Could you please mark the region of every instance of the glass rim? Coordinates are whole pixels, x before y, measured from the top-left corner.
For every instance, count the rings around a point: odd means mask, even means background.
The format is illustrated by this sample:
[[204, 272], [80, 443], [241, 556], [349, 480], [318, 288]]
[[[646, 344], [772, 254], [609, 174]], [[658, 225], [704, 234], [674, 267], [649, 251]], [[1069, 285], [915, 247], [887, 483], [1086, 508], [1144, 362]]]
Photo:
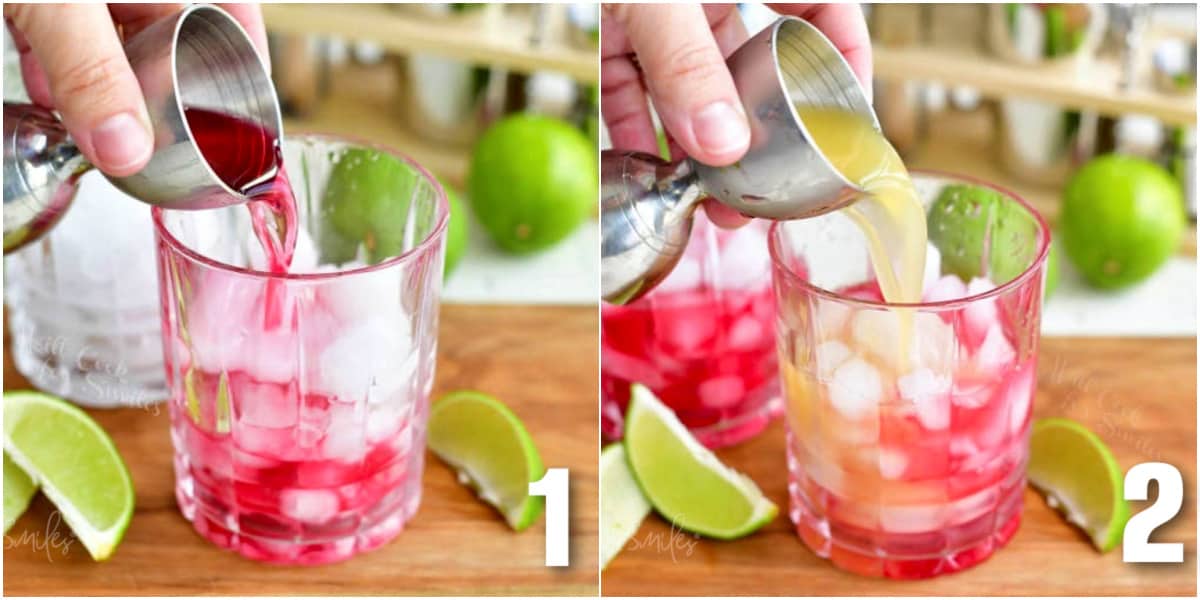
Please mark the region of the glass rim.
[[1033, 275], [1035, 269], [1046, 262], [1049, 250], [1050, 236], [1048, 224], [1043, 216], [1024, 198], [1004, 187], [986, 182], [971, 176], [930, 169], [913, 169], [908, 174], [915, 176], [930, 176], [943, 179], [948, 179], [988, 188], [1016, 202], [1033, 217], [1039, 228], [1037, 238], [1039, 246], [1037, 256], [1019, 275], [985, 292], [953, 299], [933, 302], [899, 303], [880, 302], [846, 296], [813, 284], [801, 277], [782, 260], [780, 228], [788, 221], [777, 221], [771, 224], [768, 234], [768, 247], [772, 265], [772, 278], [778, 272], [796, 285], [826, 299], [863, 308], [884, 309], [895, 309], [899, 308], [944, 310], [960, 308], [986, 299], [998, 297], [1025, 284]]
[[446, 193], [440, 181], [422, 166], [407, 155], [384, 144], [372, 143], [351, 135], [304, 132], [284, 138], [284, 143], [297, 140], [342, 143], [384, 152], [403, 161], [433, 186], [440, 214], [435, 226], [421, 241], [408, 250], [375, 264], [349, 269], [315, 273], [277, 273], [229, 264], [197, 252], [179, 240], [169, 229], [164, 221], [164, 209], [158, 206], [152, 207], [152, 216], [156, 237], [174, 252], [214, 269], [262, 279], [313, 281], [333, 279], [349, 275], [362, 274], [378, 271], [406, 262], [427, 250], [435, 241], [444, 236], [448, 228], [449, 205]]

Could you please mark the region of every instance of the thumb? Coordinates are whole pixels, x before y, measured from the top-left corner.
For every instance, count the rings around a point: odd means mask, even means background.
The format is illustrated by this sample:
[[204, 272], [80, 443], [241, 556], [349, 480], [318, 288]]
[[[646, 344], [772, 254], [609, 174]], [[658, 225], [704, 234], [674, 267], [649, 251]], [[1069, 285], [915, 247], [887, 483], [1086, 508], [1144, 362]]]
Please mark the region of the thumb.
[[614, 12], [623, 24], [644, 73], [644, 79], [659, 116], [674, 139], [690, 156], [703, 163], [715, 166], [732, 164], [744, 155], [750, 143], [750, 129], [735, 86], [702, 8], [698, 5], [656, 5], [625, 5]]
[[121, 176], [137, 173], [148, 162], [153, 150], [151, 125], [139, 85], [127, 61], [106, 5], [98, 4], [55, 5], [6, 4], [6, 15], [23, 34], [46, 77], [54, 104], [77, 145], [90, 162], [107, 174]]

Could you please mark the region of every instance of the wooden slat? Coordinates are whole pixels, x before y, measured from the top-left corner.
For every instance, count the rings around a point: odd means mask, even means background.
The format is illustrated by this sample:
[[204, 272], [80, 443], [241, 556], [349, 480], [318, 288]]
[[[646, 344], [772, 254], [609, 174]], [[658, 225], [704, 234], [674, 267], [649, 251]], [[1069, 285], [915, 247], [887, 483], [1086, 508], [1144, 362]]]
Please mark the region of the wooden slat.
[[519, 72], [546, 70], [562, 72], [580, 81], [591, 83], [598, 81], [598, 50], [575, 47], [566, 42], [562, 18], [550, 19], [546, 38], [537, 49], [527, 43], [532, 27], [532, 19], [503, 12], [493, 21], [481, 10], [473, 10], [448, 19], [425, 18], [397, 11], [387, 5], [357, 4], [262, 4], [264, 19], [269, 30], [282, 33], [332, 35], [352, 40], [370, 40], [391, 51], [402, 53], [427, 52], [472, 62], [506, 67]]

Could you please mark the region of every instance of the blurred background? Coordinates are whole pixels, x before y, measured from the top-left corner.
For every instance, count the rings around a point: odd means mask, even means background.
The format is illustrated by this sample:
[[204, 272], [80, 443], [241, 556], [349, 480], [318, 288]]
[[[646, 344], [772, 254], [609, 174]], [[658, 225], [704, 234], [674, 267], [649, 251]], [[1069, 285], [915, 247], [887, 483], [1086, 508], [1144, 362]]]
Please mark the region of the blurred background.
[[[874, 106], [885, 133], [911, 169], [933, 169], [971, 176], [1013, 191], [1031, 202], [1054, 227], [1056, 275], [1043, 315], [1043, 333], [1050, 335], [1194, 336], [1196, 331], [1195, 139], [1196, 12], [1195, 4], [996, 4], [864, 4], [872, 40], [874, 63]], [[762, 3], [742, 3], [741, 14], [752, 34], [777, 17]], [[1086, 233], [1059, 241], [1064, 226]], [[1114, 152], [1135, 159], [1094, 161]], [[1111, 258], [1098, 264], [1086, 259], [1103, 251]], [[1139, 193], [1121, 194], [1122, 180]]]
[[[598, 296], [598, 228], [595, 217], [595, 168], [598, 62], [598, 5], [593, 3], [525, 4], [262, 4], [269, 39], [273, 76], [284, 112], [284, 133], [312, 132], [348, 135], [404, 152], [439, 177], [455, 197], [452, 221], [466, 233], [451, 231], [448, 252], [448, 271], [443, 299], [448, 302], [595, 304]], [[78, 226], [82, 238], [97, 217], [116, 227], [113, 244], [128, 243], [138, 255], [151, 237], [146, 210], [118, 193], [96, 174], [89, 174], [72, 213], [55, 234], [61, 239]], [[527, 244], [493, 239], [475, 216], [483, 212], [487, 221], [502, 222], [516, 211], [554, 211], [564, 203], [573, 206]], [[507, 116], [524, 113], [547, 117], [497, 134], [490, 147], [511, 156], [511, 163], [481, 168], [477, 186], [491, 193], [469, 194], [468, 173], [481, 137]], [[25, 100], [17, 54], [5, 32], [5, 100]], [[527, 158], [531, 138], [544, 149], [554, 149], [555, 162]], [[569, 199], [554, 198], [538, 189], [590, 188], [585, 198], [577, 190]], [[518, 206], [503, 193], [516, 187], [535, 204]], [[564, 186], [560, 178], [576, 173], [573, 186]], [[586, 158], [577, 150], [585, 143], [590, 151]], [[151, 261], [145, 284], [154, 280]]]

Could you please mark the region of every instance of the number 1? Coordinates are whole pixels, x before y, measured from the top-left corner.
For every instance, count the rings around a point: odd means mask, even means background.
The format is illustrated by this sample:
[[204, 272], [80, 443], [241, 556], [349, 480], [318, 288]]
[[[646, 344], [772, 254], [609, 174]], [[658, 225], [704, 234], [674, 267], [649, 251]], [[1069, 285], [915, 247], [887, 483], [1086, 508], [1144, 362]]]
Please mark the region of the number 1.
[[568, 507], [568, 468], [550, 468], [539, 481], [529, 483], [528, 489], [529, 495], [546, 497], [545, 513], [546, 517], [545, 534], [545, 567], [567, 567], [569, 562], [568, 550], [569, 530]]

